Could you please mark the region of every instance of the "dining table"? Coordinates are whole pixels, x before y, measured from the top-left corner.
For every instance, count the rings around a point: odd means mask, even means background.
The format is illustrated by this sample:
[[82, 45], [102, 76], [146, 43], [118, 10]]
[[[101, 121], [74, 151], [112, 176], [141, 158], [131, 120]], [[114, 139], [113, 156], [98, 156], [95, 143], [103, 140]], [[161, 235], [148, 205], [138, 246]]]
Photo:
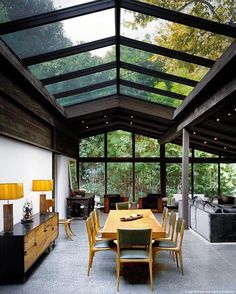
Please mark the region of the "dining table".
[[117, 229], [120, 228], [135, 229], [139, 229], [152, 228], [152, 239], [162, 238], [166, 237], [166, 232], [165, 230], [158, 221], [150, 209], [134, 209], [130, 210], [110, 210], [101, 234], [103, 238], [109, 238], [115, 240], [117, 239]]

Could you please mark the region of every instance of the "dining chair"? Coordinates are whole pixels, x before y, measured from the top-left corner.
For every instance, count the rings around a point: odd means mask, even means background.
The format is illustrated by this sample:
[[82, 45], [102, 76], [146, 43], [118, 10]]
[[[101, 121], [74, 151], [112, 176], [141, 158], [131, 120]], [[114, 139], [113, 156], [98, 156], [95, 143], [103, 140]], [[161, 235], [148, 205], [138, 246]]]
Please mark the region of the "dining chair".
[[100, 218], [99, 213], [97, 208], [94, 208], [95, 216], [97, 225], [97, 229], [100, 231], [101, 231], [103, 227], [100, 225]]
[[176, 213], [173, 211], [172, 210], [169, 216], [168, 223], [168, 228], [166, 233], [166, 237], [162, 238], [158, 238], [158, 240], [169, 240], [173, 241], [174, 237], [175, 228], [176, 220]]
[[184, 275], [183, 268], [182, 248], [182, 244], [184, 232], [184, 222], [185, 222], [183, 218], [178, 218], [177, 224], [176, 227], [174, 240], [156, 240], [152, 245], [153, 257], [153, 261], [155, 261], [155, 257], [158, 251], [169, 251], [174, 253], [176, 258], [177, 267], [179, 267], [179, 262], [180, 260], [180, 264], [182, 275]]
[[111, 240], [95, 240], [94, 236], [94, 232], [95, 228], [91, 216], [89, 216], [86, 221], [86, 225], [88, 238], [89, 246], [89, 254], [88, 269], [87, 273], [89, 277], [90, 270], [92, 266], [93, 260], [93, 258], [96, 252], [100, 251], [115, 250], [116, 250], [116, 244]]
[[129, 202], [120, 202], [116, 203], [116, 210], [128, 210], [129, 208]]
[[161, 223], [162, 229], [163, 227], [166, 231], [166, 226], [168, 215], [168, 208], [166, 207], [164, 207], [162, 215], [162, 225]]
[[103, 238], [102, 236], [100, 228], [99, 230], [99, 226], [98, 224], [95, 210], [93, 210], [90, 214], [91, 218], [91, 222], [92, 222], [94, 228], [93, 232], [94, 238], [94, 240], [98, 241], [101, 240], [109, 240], [111, 239]]
[[117, 291], [119, 291], [120, 275], [120, 264], [123, 263], [149, 263], [150, 287], [153, 291], [153, 282], [152, 259], [152, 229], [121, 229], [121, 228], [117, 230], [117, 254], [116, 261], [117, 283]]

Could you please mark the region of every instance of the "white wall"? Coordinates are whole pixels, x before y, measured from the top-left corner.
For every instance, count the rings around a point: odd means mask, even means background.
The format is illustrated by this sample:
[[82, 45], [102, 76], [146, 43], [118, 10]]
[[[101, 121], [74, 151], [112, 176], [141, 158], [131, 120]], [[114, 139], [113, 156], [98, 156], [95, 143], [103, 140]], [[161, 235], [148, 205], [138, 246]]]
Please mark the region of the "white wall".
[[55, 175], [56, 181], [55, 190], [56, 205], [56, 209], [59, 213], [59, 218], [62, 219], [66, 218], [66, 214], [67, 207], [66, 198], [69, 197], [70, 192], [69, 173], [69, 164], [71, 160], [75, 160], [68, 157], [60, 155], [56, 155], [55, 158]]
[[[17, 182], [24, 182], [24, 198], [12, 201], [9, 202], [13, 204], [13, 209], [14, 223], [19, 222], [22, 217], [22, 209], [26, 199], [31, 200], [33, 204], [33, 213], [39, 212], [39, 196], [40, 192], [32, 192], [32, 179], [52, 179], [52, 152], [26, 144], [4, 137], [0, 136], [0, 183]], [[3, 228], [3, 204], [8, 203], [5, 201], [0, 201], [0, 232]], [[51, 198], [51, 192], [47, 192], [47, 198]]]

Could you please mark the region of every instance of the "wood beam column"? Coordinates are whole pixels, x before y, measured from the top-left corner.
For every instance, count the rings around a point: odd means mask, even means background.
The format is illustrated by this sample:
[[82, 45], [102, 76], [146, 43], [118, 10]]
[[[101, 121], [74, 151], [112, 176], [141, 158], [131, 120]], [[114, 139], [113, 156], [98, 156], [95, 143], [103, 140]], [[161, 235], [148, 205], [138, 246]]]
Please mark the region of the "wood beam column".
[[161, 145], [160, 146], [160, 179], [161, 191], [161, 195], [164, 197], [166, 197], [166, 169], [165, 152], [165, 144]]
[[188, 229], [189, 227], [188, 207], [189, 184], [189, 132], [185, 129], [183, 129], [182, 136], [182, 217], [184, 218], [185, 222], [185, 229]]

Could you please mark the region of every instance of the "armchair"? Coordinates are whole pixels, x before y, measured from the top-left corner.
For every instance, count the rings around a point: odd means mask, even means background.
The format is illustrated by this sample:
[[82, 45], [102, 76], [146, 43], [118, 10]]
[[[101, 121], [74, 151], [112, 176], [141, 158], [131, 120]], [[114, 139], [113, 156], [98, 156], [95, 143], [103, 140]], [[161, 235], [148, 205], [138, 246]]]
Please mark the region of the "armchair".
[[140, 197], [139, 200], [139, 208], [142, 209], [150, 209], [154, 212], [162, 213], [163, 209], [162, 195], [160, 194], [147, 194], [147, 196], [145, 197]]

